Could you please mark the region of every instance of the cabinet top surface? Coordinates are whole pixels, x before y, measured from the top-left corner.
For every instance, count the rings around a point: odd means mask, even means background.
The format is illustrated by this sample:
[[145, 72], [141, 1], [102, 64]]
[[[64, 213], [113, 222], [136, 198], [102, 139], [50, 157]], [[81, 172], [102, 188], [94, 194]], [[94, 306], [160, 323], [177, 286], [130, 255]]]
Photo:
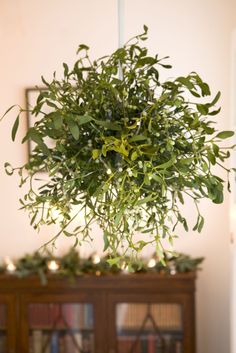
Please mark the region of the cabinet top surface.
[[88, 274], [76, 277], [72, 279], [56, 274], [51, 274], [47, 275], [47, 283], [42, 286], [39, 276], [34, 275], [23, 278], [18, 278], [17, 276], [8, 274], [0, 275], [0, 291], [9, 289], [40, 288], [88, 288], [105, 289], [126, 288], [149, 288], [154, 290], [157, 289], [167, 289], [170, 287], [189, 290], [194, 290], [195, 286], [196, 272], [190, 272], [188, 273], [179, 273], [174, 275], [151, 273], [129, 274], [119, 274], [113, 275], [113, 274], [97, 276]]

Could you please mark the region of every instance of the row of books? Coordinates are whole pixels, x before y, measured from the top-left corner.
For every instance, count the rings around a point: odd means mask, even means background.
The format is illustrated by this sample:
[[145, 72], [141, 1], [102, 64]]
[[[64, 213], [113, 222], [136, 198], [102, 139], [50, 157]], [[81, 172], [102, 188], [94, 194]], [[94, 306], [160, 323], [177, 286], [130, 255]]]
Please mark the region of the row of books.
[[[158, 326], [160, 330], [176, 330], [178, 331], [182, 329], [182, 310], [181, 305], [177, 304], [168, 303], [162, 304], [163, 303], [153, 304], [148, 305], [144, 303], [123, 303], [117, 305], [116, 315], [117, 319], [116, 322], [118, 331], [125, 329], [139, 328], [142, 324], [147, 316], [149, 312], [155, 322], [156, 326]], [[145, 327], [146, 329], [153, 328], [153, 323], [150, 319], [146, 321]]]
[[78, 333], [72, 334], [68, 332], [63, 334], [56, 331], [50, 334], [41, 330], [34, 330], [29, 338], [30, 353], [94, 353], [94, 337], [93, 333], [85, 333], [87, 334]]
[[6, 306], [4, 305], [0, 305], [0, 329], [5, 327], [6, 325]]
[[182, 337], [178, 336], [165, 335], [161, 338], [157, 336], [153, 335], [149, 335], [145, 336], [141, 336], [138, 340], [136, 336], [119, 336], [117, 343], [118, 353], [183, 353]]
[[93, 328], [93, 308], [92, 304], [64, 303], [59, 304], [55, 303], [50, 303], [46, 304], [42, 303], [37, 303], [35, 304], [30, 304], [28, 313], [29, 315], [29, 325], [31, 329], [55, 328], [60, 329], [65, 329], [68, 327], [76, 329], [80, 329], [84, 328], [91, 329]]

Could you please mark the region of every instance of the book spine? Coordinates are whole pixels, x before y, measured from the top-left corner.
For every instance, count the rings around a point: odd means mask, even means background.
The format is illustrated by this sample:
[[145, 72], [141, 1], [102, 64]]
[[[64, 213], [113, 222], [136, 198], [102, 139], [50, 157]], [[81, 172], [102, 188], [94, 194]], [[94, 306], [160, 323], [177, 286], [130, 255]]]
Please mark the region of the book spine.
[[80, 352], [82, 349], [82, 334], [79, 332], [78, 332], [74, 334], [74, 337], [77, 347], [76, 347], [78, 351], [78, 348]]
[[40, 353], [42, 352], [43, 344], [43, 335], [41, 330], [35, 330], [34, 329], [32, 337], [33, 336], [32, 342], [33, 352], [36, 353]]
[[153, 335], [148, 335], [148, 353], [156, 353], [155, 350], [155, 336]]
[[148, 342], [146, 337], [145, 336], [141, 338], [141, 352], [144, 353], [148, 353]]
[[183, 353], [183, 348], [182, 350], [183, 346], [182, 348], [182, 342], [178, 340], [178, 341], [175, 342], [175, 353]]
[[50, 349], [51, 347], [51, 353], [59, 353], [59, 341], [58, 332], [53, 332], [51, 339], [51, 344]]
[[50, 353], [50, 338], [49, 333], [43, 333], [43, 350], [41, 350], [45, 353]]

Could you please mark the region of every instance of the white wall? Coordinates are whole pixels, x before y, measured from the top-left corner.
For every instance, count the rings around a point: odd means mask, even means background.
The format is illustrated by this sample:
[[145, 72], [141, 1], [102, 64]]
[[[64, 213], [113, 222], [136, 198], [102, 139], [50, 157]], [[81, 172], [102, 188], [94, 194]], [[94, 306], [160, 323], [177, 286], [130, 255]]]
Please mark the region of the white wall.
[[[117, 47], [117, 11], [116, 0], [4, 0], [0, 0], [0, 75], [1, 79], [0, 94], [0, 115], [14, 102], [24, 106], [24, 88], [40, 84], [40, 75], [50, 78], [54, 70], [60, 71], [62, 62], [73, 63], [78, 44], [85, 43], [91, 47], [91, 56], [98, 57], [110, 52]], [[149, 26], [149, 39], [147, 44], [152, 53], [159, 52], [161, 56], [169, 55], [174, 68], [169, 72], [170, 76], [186, 74], [192, 71], [196, 71], [211, 85], [213, 93], [222, 90], [222, 111], [218, 119], [219, 128], [224, 129], [229, 128], [230, 102], [230, 36], [236, 24], [236, 5], [234, 0], [200, 0], [196, 1], [182, 0], [125, 0], [125, 39], [142, 32], [143, 23]], [[199, 273], [197, 284], [197, 315], [198, 353], [229, 353], [229, 320], [230, 256], [228, 212], [229, 208], [229, 201], [227, 196], [224, 205], [216, 206], [207, 201], [202, 202], [201, 208], [206, 218], [206, 225], [201, 235], [189, 233], [182, 236], [176, 243], [176, 248], [196, 256], [206, 256], [203, 271]], [[53, 229], [44, 228], [39, 235], [30, 228], [27, 214], [18, 211], [19, 205], [17, 201], [21, 193], [18, 188], [18, 176], [6, 177], [2, 166], [5, 161], [9, 161], [14, 165], [20, 165], [27, 160], [27, 147], [20, 144], [20, 136], [16, 143], [12, 143], [10, 139], [11, 126], [15, 116], [12, 112], [0, 126], [0, 139], [1, 143], [0, 156], [0, 193], [1, 197], [0, 212], [1, 216], [0, 233], [1, 238], [0, 257], [7, 255], [17, 257], [36, 249], [53, 234]], [[58, 251], [63, 252], [67, 246], [62, 239], [58, 245]], [[20, 135], [24, 134], [26, 122], [22, 122]], [[190, 218], [193, 218], [193, 210], [190, 206], [187, 211]], [[94, 243], [101, 249], [101, 243], [99, 239]], [[99, 234], [98, 230], [94, 230], [95, 240]]]

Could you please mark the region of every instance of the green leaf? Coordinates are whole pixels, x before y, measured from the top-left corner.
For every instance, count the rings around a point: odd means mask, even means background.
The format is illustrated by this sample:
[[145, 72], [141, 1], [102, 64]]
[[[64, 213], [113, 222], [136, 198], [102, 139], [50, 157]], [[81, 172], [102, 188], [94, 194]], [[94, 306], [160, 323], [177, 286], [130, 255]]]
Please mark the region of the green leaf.
[[221, 139], [226, 139], [231, 137], [235, 134], [234, 131], [224, 131], [220, 132], [215, 136]]
[[137, 62], [137, 67], [141, 67], [147, 65], [153, 65], [157, 63], [159, 61], [155, 58], [151, 57], [146, 57], [139, 59]]
[[147, 140], [147, 136], [141, 135], [136, 135], [131, 138], [129, 140], [130, 143], [133, 142], [145, 140]]
[[98, 125], [102, 126], [108, 129], [108, 130], [121, 131], [121, 126], [115, 123], [107, 121], [98, 120], [94, 120], [94, 122]]
[[183, 226], [186, 232], [188, 232], [189, 229], [188, 226], [187, 222], [185, 218], [183, 218], [182, 221]]
[[78, 140], [79, 138], [79, 129], [78, 125], [74, 120], [70, 119], [69, 118], [68, 123], [69, 129], [71, 133], [75, 140]]
[[182, 205], [183, 203], [184, 205], [184, 200], [181, 192], [179, 190], [177, 193], [179, 199]]
[[74, 236], [74, 234], [69, 232], [65, 230], [64, 229], [63, 233], [66, 237], [70, 237]]
[[120, 223], [122, 217], [124, 213], [124, 209], [123, 209], [119, 210], [119, 211], [116, 216], [114, 222], [114, 223], [117, 227]]
[[92, 157], [94, 160], [98, 158], [99, 158], [101, 152], [102, 151], [98, 149], [94, 149], [93, 151], [92, 149]]
[[154, 196], [150, 195], [142, 199], [139, 199], [136, 203], [137, 206], [139, 206], [143, 204], [147, 203], [156, 199], [157, 197], [157, 195]]
[[77, 119], [78, 125], [82, 125], [87, 123], [93, 120], [94, 120], [91, 116], [87, 115], [82, 115], [84, 116], [77, 116], [78, 120]]
[[131, 157], [131, 161], [133, 161], [137, 159], [138, 158], [138, 154], [135, 150], [133, 153], [132, 151]]
[[113, 258], [107, 259], [107, 263], [108, 262], [110, 266], [115, 266], [113, 265], [117, 266], [119, 263], [121, 259], [121, 257], [117, 257]]
[[207, 105], [202, 104], [198, 104], [196, 105], [198, 112], [199, 110], [199, 113], [203, 115], [207, 115], [209, 110], [207, 106]]
[[63, 63], [64, 71], [64, 76], [67, 77], [68, 75], [69, 69], [67, 64], [65, 63]]
[[11, 175], [14, 173], [14, 169], [12, 167], [10, 163], [6, 162], [4, 165], [5, 170], [6, 174], [10, 176]]
[[211, 101], [210, 106], [214, 106], [218, 101], [221, 95], [221, 94], [220, 90], [216, 95], [212, 102]]
[[52, 108], [57, 109], [58, 109], [58, 106], [54, 103], [50, 101], [47, 99], [46, 102], [47, 105]]
[[184, 158], [180, 160], [180, 163], [185, 165], [189, 165], [193, 162], [194, 158], [192, 157], [188, 158]]
[[53, 122], [55, 129], [60, 130], [62, 128], [63, 122], [63, 116], [62, 118], [61, 114], [55, 113], [53, 115]]
[[210, 116], [214, 116], [218, 114], [221, 110], [221, 108], [220, 107], [219, 109], [212, 111], [208, 113]]
[[215, 165], [216, 163], [216, 159], [215, 154], [214, 154], [209, 150], [207, 150], [207, 154], [208, 160], [212, 163], [210, 164]]
[[104, 230], [103, 237], [104, 246], [103, 251], [106, 251], [108, 249], [110, 245], [108, 237], [109, 234], [108, 233], [106, 230]]
[[19, 113], [14, 123], [12, 130], [12, 134], [11, 134], [13, 142], [15, 139], [16, 135], [19, 125]]
[[173, 158], [166, 162], [156, 166], [157, 169], [166, 169], [173, 165], [175, 163], [176, 159], [174, 156]]
[[218, 145], [214, 144], [212, 145], [213, 147], [213, 151], [216, 157], [220, 156], [219, 155], [219, 151], [220, 149]]
[[4, 114], [0, 119], [0, 121], [6, 116], [8, 112], [10, 112], [13, 108], [17, 106], [18, 105], [12, 105], [12, 106], [8, 108]]
[[201, 215], [200, 217], [200, 221], [198, 225], [198, 232], [200, 233], [201, 232], [204, 225], [204, 219]]
[[152, 174], [152, 179], [153, 179], [159, 183], [163, 184], [161, 183], [163, 183], [163, 179], [159, 176], [155, 174]]
[[187, 77], [178, 77], [176, 80], [176, 81], [181, 83], [181, 84], [185, 86], [189, 89], [192, 90], [194, 89], [194, 85], [191, 83], [189, 78]]
[[41, 135], [38, 131], [33, 128], [30, 128], [27, 133], [25, 137], [22, 141], [22, 143], [29, 139], [35, 142], [42, 151], [44, 154], [49, 155], [50, 153], [50, 152], [47, 146], [44, 142]]
[[199, 94], [193, 90], [190, 90], [190, 93], [195, 97], [200, 98], [200, 94]]
[[85, 51], [89, 50], [89, 47], [88, 46], [84, 44], [80, 44], [77, 51], [77, 55], [80, 51], [85, 50]]

